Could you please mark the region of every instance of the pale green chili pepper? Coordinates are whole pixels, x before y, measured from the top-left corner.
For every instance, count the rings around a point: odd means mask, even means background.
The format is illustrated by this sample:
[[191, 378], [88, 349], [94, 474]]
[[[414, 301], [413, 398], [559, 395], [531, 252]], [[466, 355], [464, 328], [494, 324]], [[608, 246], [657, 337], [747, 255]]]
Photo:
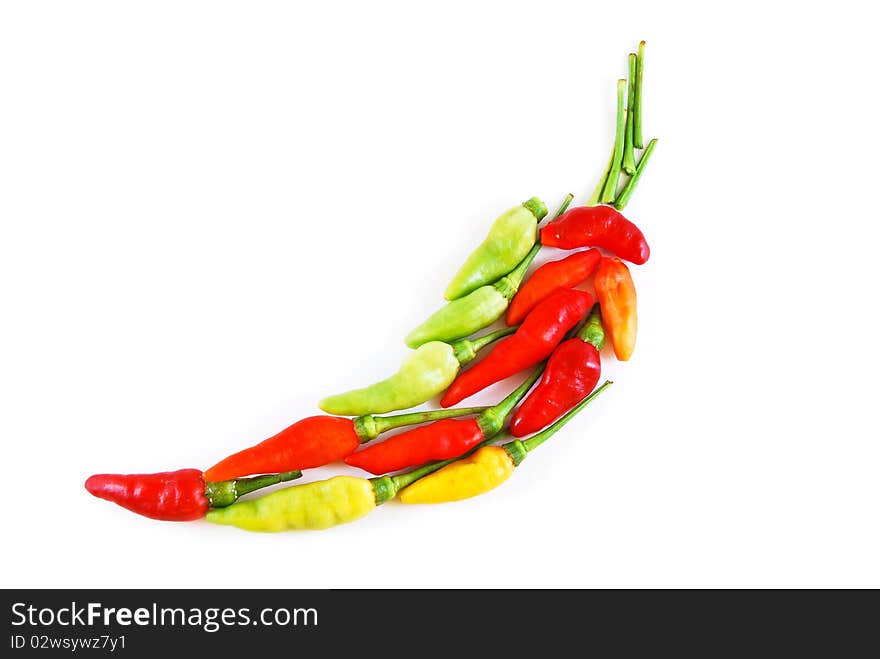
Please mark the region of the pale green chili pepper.
[[515, 268], [535, 245], [537, 234], [537, 225], [547, 214], [547, 208], [537, 197], [533, 197], [522, 204], [505, 212], [495, 220], [486, 238], [471, 254], [449, 284], [445, 292], [445, 298], [450, 301], [458, 299], [487, 284], [494, 282]]
[[[452, 301], [437, 311], [423, 323], [408, 334], [405, 340], [407, 347], [416, 348], [432, 341], [453, 341], [470, 335], [496, 321], [504, 313], [523, 280], [527, 270], [540, 248], [540, 242], [536, 242], [514, 270], [493, 284], [480, 287], [465, 296]], [[564, 213], [574, 196], [569, 194], [555, 214], [554, 219]]]
[[410, 408], [425, 402], [447, 389], [457, 375], [461, 366], [472, 360], [480, 349], [492, 342], [515, 331], [517, 327], [501, 329], [473, 340], [464, 340], [451, 344], [435, 341], [427, 342], [406, 358], [398, 372], [384, 380], [363, 388], [325, 398], [318, 404], [321, 409], [330, 414], [346, 416], [357, 416], [382, 413]]
[[277, 532], [291, 530], [320, 530], [354, 521], [366, 515], [376, 507], [395, 497], [398, 492], [423, 477], [453, 462], [458, 458], [431, 463], [402, 474], [367, 479], [348, 476], [339, 476], [294, 487], [286, 488], [252, 500], [240, 501], [224, 508], [211, 509], [206, 516], [207, 521], [221, 525], [228, 525], [255, 532]]
[[301, 486], [282, 489], [258, 498], [211, 511], [206, 516], [207, 520], [216, 524], [236, 526], [245, 530], [261, 532], [276, 532], [288, 530], [319, 530], [354, 521], [367, 514], [376, 506], [375, 493], [369, 480], [348, 476], [338, 476], [330, 479], [309, 483]]

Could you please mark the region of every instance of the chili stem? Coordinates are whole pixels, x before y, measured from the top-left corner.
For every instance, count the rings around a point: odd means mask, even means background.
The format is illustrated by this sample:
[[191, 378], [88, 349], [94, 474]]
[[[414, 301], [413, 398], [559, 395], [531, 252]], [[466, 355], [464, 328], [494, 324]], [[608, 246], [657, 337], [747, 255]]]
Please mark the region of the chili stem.
[[461, 365], [465, 365], [474, 359], [478, 351], [490, 343], [498, 339], [511, 334], [517, 330], [518, 326], [506, 327], [487, 334], [472, 340], [464, 339], [455, 342], [451, 344], [456, 358]]
[[625, 115], [626, 79], [619, 79], [617, 86], [617, 108], [616, 129], [612, 167], [606, 180], [601, 199], [603, 203], [613, 202], [616, 196], [621, 171], [625, 138]]
[[642, 87], [644, 58], [645, 42], [644, 40], [639, 43], [635, 75], [634, 122], [634, 146], [639, 149], [643, 148], [642, 117]]
[[517, 404], [525, 395], [540, 376], [544, 369], [543, 362], [524, 382], [500, 402], [481, 413], [476, 420], [486, 438], [491, 437], [500, 432], [506, 419]]
[[617, 210], [623, 210], [627, 204], [635, 189], [639, 181], [653, 151], [657, 142], [657, 138], [653, 138], [648, 144], [639, 162], [635, 173], [630, 179], [613, 204]]
[[571, 193], [568, 193], [560, 205], [555, 212], [551, 221], [556, 219], [562, 215], [567, 209], [575, 196]]
[[614, 161], [614, 147], [612, 147], [612, 151], [607, 164], [596, 186], [586, 203], [587, 206], [592, 206], [600, 204], [603, 190], [613, 165]]
[[536, 218], [539, 223], [547, 216], [548, 210], [541, 200], [536, 197], [532, 197], [521, 205], [529, 210]]
[[578, 332], [577, 337], [587, 343], [591, 344], [600, 352], [605, 345], [605, 332], [602, 323], [600, 306], [597, 302], [583, 327]]
[[238, 498], [259, 489], [296, 479], [302, 477], [302, 472], [297, 470], [273, 474], [269, 474], [223, 481], [206, 481], [205, 494], [211, 508], [216, 508], [228, 506], [235, 502]]
[[634, 150], [634, 130], [635, 86], [636, 65], [637, 55], [631, 52], [628, 57], [629, 70], [628, 85], [628, 95], [626, 117], [625, 138], [623, 158], [623, 170], [630, 176], [634, 174], [636, 169]]
[[302, 476], [302, 472], [298, 470], [294, 470], [275, 474], [269, 474], [237, 479], [235, 480], [237, 493], [239, 497], [262, 488], [300, 478]]
[[[410, 413], [390, 416], [376, 416], [372, 418], [373, 427], [369, 433], [372, 437], [362, 438], [362, 442], [369, 441], [384, 432], [404, 426], [413, 425], [433, 421], [481, 413], [489, 408], [485, 406], [477, 407], [457, 408]], [[357, 419], [365, 419], [364, 416]]]
[[471, 341], [475, 350], [479, 351], [484, 346], [498, 339], [513, 333], [518, 329], [518, 326], [513, 326], [500, 329], [477, 338]]
[[526, 451], [529, 452], [535, 449], [552, 436], [566, 424], [580, 411], [612, 384], [612, 381], [605, 381], [601, 386], [596, 389], [588, 396], [548, 428], [522, 442]]

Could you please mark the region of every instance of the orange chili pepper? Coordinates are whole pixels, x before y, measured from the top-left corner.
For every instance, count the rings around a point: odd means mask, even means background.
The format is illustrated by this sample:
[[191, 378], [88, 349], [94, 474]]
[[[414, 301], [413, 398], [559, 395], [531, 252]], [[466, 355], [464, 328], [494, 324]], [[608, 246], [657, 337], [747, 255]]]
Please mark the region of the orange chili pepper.
[[616, 357], [622, 361], [628, 360], [634, 351], [637, 334], [637, 304], [635, 287], [629, 269], [620, 259], [607, 257], [602, 260], [595, 277], [594, 283], [606, 331], [610, 336]]

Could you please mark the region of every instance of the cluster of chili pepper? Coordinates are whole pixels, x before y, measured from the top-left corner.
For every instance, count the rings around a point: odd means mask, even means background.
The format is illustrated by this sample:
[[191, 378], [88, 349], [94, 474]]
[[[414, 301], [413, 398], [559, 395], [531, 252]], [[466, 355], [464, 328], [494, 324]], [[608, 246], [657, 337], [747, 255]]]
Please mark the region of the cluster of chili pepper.
[[[616, 130], [611, 158], [587, 205], [569, 208], [574, 196], [568, 195], [550, 221], [540, 226], [549, 210], [536, 196], [498, 216], [482, 244], [467, 258], [444, 292], [448, 303], [410, 333], [404, 342], [413, 350], [394, 375], [368, 386], [325, 398], [318, 405], [327, 415], [306, 417], [258, 444], [227, 456], [203, 473], [195, 468], [152, 474], [99, 474], [85, 481], [88, 492], [155, 520], [184, 521], [200, 519], [253, 531], [322, 529], [358, 519], [399, 494], [403, 503], [435, 503], [458, 500], [482, 494], [505, 481], [531, 450], [542, 444], [611, 384], [607, 381], [596, 389], [601, 376], [601, 353], [607, 337], [618, 361], [632, 357], [637, 335], [636, 291], [626, 261], [641, 266], [651, 253], [642, 231], [621, 213], [632, 195], [657, 142], [642, 143], [642, 109], [643, 41], [629, 57], [629, 80], [618, 80]], [[442, 394], [441, 407], [449, 408], [496, 383], [523, 372], [529, 373], [517, 388], [492, 407], [465, 407], [380, 416], [389, 412], [411, 408]], [[239, 501], [246, 494], [301, 477], [302, 471], [340, 461], [374, 475], [373, 479], [344, 476], [283, 488], [254, 499]], [[540, 266], [526, 279], [527, 271], [543, 245], [578, 252]], [[385, 432], [413, 426], [379, 443], [359, 448]], [[505, 326], [474, 338], [468, 338], [504, 317]], [[506, 427], [514, 440], [491, 446]], [[484, 348], [488, 351], [480, 361], [464, 369]], [[581, 287], [592, 279], [595, 296]], [[635, 150], [645, 148], [637, 161]]]

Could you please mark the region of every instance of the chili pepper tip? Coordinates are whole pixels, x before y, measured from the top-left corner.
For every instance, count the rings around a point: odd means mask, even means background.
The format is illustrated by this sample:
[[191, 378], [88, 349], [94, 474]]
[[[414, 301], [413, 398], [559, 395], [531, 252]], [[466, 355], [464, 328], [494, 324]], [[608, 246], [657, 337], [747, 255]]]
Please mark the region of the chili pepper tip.
[[98, 494], [101, 490], [104, 479], [101, 475], [92, 475], [85, 481], [84, 486], [86, 490], [94, 496], [98, 496]]

